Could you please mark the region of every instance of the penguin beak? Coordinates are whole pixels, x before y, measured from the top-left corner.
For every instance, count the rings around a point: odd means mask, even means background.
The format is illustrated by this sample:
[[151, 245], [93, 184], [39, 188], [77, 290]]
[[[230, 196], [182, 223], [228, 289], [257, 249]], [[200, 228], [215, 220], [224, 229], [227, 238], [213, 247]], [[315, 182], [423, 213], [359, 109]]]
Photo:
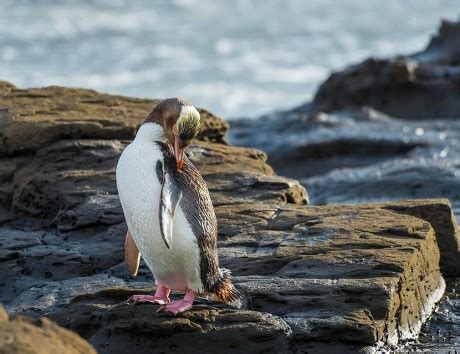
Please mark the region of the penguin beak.
[[185, 148], [180, 146], [182, 145], [179, 140], [179, 139], [176, 134], [174, 138], [175, 139], [174, 144], [174, 150], [177, 166], [178, 169], [181, 170], [183, 169], [184, 163], [184, 156]]

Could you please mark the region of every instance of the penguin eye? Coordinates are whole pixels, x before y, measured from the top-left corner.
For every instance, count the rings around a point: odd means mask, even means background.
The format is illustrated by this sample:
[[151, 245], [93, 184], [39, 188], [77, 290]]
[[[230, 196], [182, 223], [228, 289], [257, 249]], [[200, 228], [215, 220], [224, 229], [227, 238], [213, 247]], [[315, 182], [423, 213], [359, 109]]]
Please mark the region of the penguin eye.
[[180, 127], [184, 129], [179, 129], [179, 138], [184, 141], [190, 141], [194, 139], [195, 139], [198, 134], [198, 132], [197, 128], [189, 124], [190, 125], [185, 125], [182, 127]]
[[191, 139], [192, 141], [194, 137], [192, 133], [188, 131], [184, 131], [179, 133], [179, 139], [183, 141], [185, 143], [189, 142]]

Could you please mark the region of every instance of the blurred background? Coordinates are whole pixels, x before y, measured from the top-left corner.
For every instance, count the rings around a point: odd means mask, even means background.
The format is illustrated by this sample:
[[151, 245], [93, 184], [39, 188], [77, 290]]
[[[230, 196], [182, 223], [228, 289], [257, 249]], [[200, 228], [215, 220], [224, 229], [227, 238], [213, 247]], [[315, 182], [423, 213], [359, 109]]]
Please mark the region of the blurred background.
[[[54, 85], [89, 88], [104, 92], [151, 99], [178, 96], [189, 98], [194, 104], [232, 121], [227, 138], [232, 144], [259, 148], [267, 153], [269, 163], [278, 174], [297, 179], [308, 190], [310, 204], [368, 203], [402, 199], [448, 198], [460, 223], [460, 0], [259, 0], [156, 0], [0, 0], [0, 79], [9, 81], [20, 88]], [[448, 279], [446, 293], [432, 317], [422, 329], [418, 343], [407, 344], [415, 349], [447, 352], [460, 347], [460, 278]], [[8, 165], [2, 160], [3, 174], [13, 181], [16, 157]], [[109, 232], [100, 241], [113, 247]], [[115, 193], [113, 179], [109, 179], [107, 189]], [[110, 157], [99, 162], [103, 168], [112, 162]], [[42, 288], [43, 299], [48, 299], [48, 288]], [[21, 287], [34, 278], [25, 276]], [[75, 242], [77, 256], [81, 258], [79, 244]], [[36, 107], [21, 103], [33, 113]], [[5, 190], [15, 185], [2, 182]], [[31, 195], [42, 193], [38, 186]], [[39, 113], [56, 118], [45, 110]], [[26, 261], [36, 260], [27, 253]], [[27, 267], [20, 274], [31, 274]], [[369, 58], [388, 58], [384, 60], [366, 60]], [[21, 102], [20, 91], [15, 99]], [[63, 275], [56, 271], [56, 280]]]
[[341, 1], [325, 0], [256, 1], [166, 0], [68, 0], [0, 0], [0, 49], [1, 77], [20, 87], [36, 87], [56, 85], [91, 88], [105, 92], [148, 98], [159, 98], [169, 96], [183, 96], [225, 118], [252, 117], [275, 110], [291, 108], [311, 99], [320, 83], [326, 79], [331, 70], [338, 70], [371, 56], [384, 57], [422, 50], [438, 26], [441, 18], [458, 19], [459, 0], [390, 0], [380, 1], [358, 0]]

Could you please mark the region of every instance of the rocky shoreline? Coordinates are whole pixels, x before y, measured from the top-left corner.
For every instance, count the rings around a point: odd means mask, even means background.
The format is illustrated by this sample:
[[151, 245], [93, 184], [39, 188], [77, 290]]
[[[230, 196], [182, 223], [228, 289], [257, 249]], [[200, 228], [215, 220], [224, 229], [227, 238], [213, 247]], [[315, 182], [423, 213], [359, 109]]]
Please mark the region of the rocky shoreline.
[[[458, 44], [460, 29], [460, 22], [443, 22], [426, 49], [416, 54], [386, 59], [370, 59], [333, 74], [320, 88], [314, 100], [290, 111], [278, 112], [253, 120], [234, 121], [229, 134], [231, 143], [259, 148], [269, 155], [268, 161], [277, 173], [298, 179], [308, 190], [312, 204], [387, 202], [407, 198], [448, 198], [457, 217], [460, 213], [459, 179], [460, 171], [460, 124], [458, 118], [458, 81], [460, 53]], [[452, 268], [443, 267], [443, 275], [447, 278], [448, 292], [443, 298], [432, 319], [422, 330], [420, 341], [410, 345], [410, 349], [448, 351], [460, 348], [460, 319], [457, 314], [460, 298], [455, 290], [460, 284], [457, 270], [460, 262], [458, 254], [441, 256], [441, 262], [447, 261], [446, 256], [456, 265]], [[444, 221], [439, 220], [437, 225], [448, 225]], [[446, 242], [439, 242], [439, 247], [446, 247]]]
[[[242, 307], [238, 309], [208, 303], [203, 299], [193, 310], [176, 317], [155, 313], [156, 306], [126, 304], [126, 299], [137, 290], [150, 291], [153, 284], [148, 270], [142, 264], [138, 278], [130, 278], [123, 262], [123, 240], [126, 229], [116, 192], [114, 171], [117, 159], [154, 102], [145, 100], [100, 94], [94, 91], [55, 87], [23, 90], [3, 81], [0, 88], [2, 113], [0, 132], [2, 140], [0, 172], [1, 230], [0, 301], [10, 315], [46, 316], [88, 340], [99, 353], [125, 352], [135, 347], [137, 352], [166, 351], [192, 352], [204, 347], [221, 352], [276, 352], [335, 349], [357, 350], [379, 346], [393, 346], [418, 336], [420, 327], [444, 292], [443, 271], [458, 271], [458, 240], [457, 224], [447, 199], [392, 202], [379, 204], [307, 206], [307, 193], [297, 180], [277, 176], [266, 162], [267, 156], [259, 150], [228, 145], [224, 139], [229, 124], [203, 110], [205, 121], [200, 139], [190, 150], [190, 157], [208, 182], [219, 223], [219, 251], [222, 264], [232, 270], [236, 285], [244, 295]], [[0, 347], [9, 349], [7, 341], [2, 341]]]

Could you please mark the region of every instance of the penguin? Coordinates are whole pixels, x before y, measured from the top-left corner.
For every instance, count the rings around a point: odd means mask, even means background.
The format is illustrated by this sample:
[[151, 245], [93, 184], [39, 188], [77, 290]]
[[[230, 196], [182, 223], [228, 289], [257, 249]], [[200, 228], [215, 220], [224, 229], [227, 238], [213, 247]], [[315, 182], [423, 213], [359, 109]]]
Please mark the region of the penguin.
[[[128, 229], [125, 239], [125, 261], [131, 274], [136, 276], [141, 256], [155, 277], [156, 291], [153, 295], [134, 295], [128, 299], [136, 303], [149, 302], [161, 305], [158, 310], [178, 314], [191, 308], [196, 295], [203, 295], [220, 302], [231, 303], [238, 300], [239, 294], [232, 283], [230, 271], [219, 267], [217, 248], [217, 220], [206, 184], [199, 172], [185, 154], [186, 149], [200, 132], [200, 115], [196, 108], [188, 101], [180, 98], [170, 98], [162, 101], [155, 106], [140, 127], [132, 143], [127, 146], [119, 158], [116, 170], [116, 179], [118, 192]], [[171, 289], [186, 293], [182, 300], [170, 302], [169, 296]]]

